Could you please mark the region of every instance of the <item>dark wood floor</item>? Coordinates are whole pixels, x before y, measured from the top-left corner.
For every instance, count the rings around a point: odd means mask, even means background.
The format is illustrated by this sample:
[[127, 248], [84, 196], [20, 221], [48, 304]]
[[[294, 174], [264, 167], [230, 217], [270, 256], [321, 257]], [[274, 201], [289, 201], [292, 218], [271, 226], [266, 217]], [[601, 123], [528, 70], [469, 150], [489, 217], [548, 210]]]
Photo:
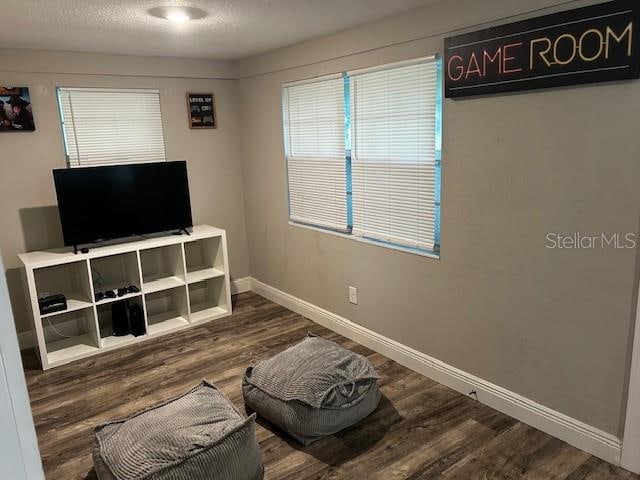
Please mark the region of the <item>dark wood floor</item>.
[[351, 480], [434, 479], [486, 480], [497, 479], [558, 479], [579, 480], [634, 479], [638, 477], [608, 464], [407, 369], [386, 358], [314, 324], [306, 319], [254, 294], [249, 293], [234, 297], [234, 316], [183, 332], [44, 372], [39, 371], [34, 353], [24, 354], [26, 374], [45, 472], [49, 480], [95, 479], [90, 453], [93, 427], [98, 423], [123, 417], [185, 391], [203, 379], [213, 381], [242, 409], [240, 381], [244, 368], [301, 340], [309, 329], [368, 357], [380, 374], [384, 398], [377, 411], [358, 426], [303, 448], [261, 423], [257, 430], [268, 479], [347, 479]]

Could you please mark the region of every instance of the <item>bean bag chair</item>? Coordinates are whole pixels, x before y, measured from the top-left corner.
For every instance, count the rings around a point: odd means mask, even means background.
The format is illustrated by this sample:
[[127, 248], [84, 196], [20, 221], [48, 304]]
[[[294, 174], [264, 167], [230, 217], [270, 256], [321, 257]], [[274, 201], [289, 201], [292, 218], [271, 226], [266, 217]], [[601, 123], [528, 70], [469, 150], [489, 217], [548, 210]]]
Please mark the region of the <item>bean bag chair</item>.
[[214, 386], [204, 381], [189, 392], [122, 420], [107, 423], [96, 427], [93, 455], [97, 477], [102, 480], [262, 480], [264, 474], [260, 451], [255, 438], [255, 416], [245, 418], [239, 413], [230, 400]]
[[381, 398], [377, 372], [366, 358], [343, 348], [333, 342], [309, 334], [302, 342], [246, 370], [243, 379], [243, 394], [246, 406], [305, 445], [349, 427], [364, 419], [376, 409]]

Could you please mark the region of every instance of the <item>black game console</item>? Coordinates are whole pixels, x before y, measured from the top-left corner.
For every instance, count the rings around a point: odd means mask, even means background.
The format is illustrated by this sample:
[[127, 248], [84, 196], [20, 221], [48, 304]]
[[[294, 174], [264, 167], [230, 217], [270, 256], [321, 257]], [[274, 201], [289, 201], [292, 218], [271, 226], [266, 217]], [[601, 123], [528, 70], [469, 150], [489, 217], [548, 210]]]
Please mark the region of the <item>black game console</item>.
[[136, 336], [140, 336], [146, 334], [146, 329], [143, 310], [140, 305], [131, 303], [127, 300], [120, 300], [112, 303], [112, 314], [113, 336], [125, 336], [130, 334]]
[[125, 301], [117, 301], [112, 304], [112, 316], [113, 332], [113, 336], [125, 336], [130, 334], [130, 330], [128, 313], [127, 302]]
[[65, 296], [61, 294], [55, 294], [53, 295], [46, 296], [38, 299], [40, 314], [43, 315], [56, 312], [63, 311], [67, 309], [67, 301]]
[[128, 309], [129, 319], [130, 333], [135, 336], [140, 336], [146, 334], [146, 328], [144, 318], [143, 310], [141, 306], [137, 304], [130, 304]]

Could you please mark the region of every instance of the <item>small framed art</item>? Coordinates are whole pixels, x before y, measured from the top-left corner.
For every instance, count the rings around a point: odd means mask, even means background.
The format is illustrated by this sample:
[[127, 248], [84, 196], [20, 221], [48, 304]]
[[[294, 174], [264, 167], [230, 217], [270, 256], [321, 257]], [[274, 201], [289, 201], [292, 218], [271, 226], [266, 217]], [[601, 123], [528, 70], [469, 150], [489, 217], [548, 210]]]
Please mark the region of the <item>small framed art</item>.
[[211, 93], [207, 94], [195, 93], [187, 93], [187, 103], [189, 119], [189, 127], [192, 129], [213, 129], [217, 128], [217, 120], [216, 116], [214, 95]]
[[29, 132], [35, 131], [35, 126], [28, 87], [14, 87], [0, 86], [0, 132], [20, 131]]

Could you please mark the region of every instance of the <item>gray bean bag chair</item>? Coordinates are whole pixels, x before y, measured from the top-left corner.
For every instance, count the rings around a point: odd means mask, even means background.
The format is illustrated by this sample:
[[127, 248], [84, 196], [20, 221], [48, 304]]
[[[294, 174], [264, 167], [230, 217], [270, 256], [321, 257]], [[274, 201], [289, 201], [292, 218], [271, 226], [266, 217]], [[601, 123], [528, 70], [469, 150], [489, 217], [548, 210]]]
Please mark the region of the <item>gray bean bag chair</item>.
[[100, 425], [96, 428], [93, 455], [96, 473], [100, 480], [263, 480], [263, 469], [260, 451], [255, 438], [255, 416], [245, 419], [228, 399], [214, 386], [205, 381], [187, 393], [125, 419]]
[[246, 406], [305, 445], [349, 427], [364, 419], [376, 409], [381, 397], [377, 381], [379, 377], [370, 362], [362, 356], [349, 351], [332, 342], [309, 334], [302, 342], [246, 370], [243, 380], [243, 393]]

